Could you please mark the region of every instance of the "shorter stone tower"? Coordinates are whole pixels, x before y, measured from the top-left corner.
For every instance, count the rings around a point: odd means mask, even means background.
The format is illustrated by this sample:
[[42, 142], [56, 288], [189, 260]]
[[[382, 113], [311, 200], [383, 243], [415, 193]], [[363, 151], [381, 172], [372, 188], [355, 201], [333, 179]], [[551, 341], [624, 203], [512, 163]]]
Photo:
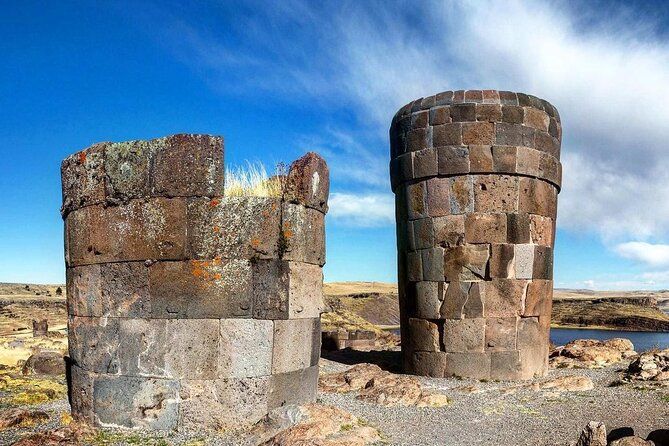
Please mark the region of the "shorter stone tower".
[[277, 197], [226, 196], [224, 191], [223, 146], [221, 138], [203, 135], [178, 135], [153, 140], [97, 144], [64, 160], [62, 170], [70, 364], [69, 369], [70, 400], [73, 414], [96, 425], [165, 430], [225, 429], [255, 422], [276, 406], [314, 401], [317, 387], [322, 299], [322, 267], [325, 258], [324, 225], [329, 186], [328, 168], [321, 157], [311, 152], [293, 164]]
[[560, 150], [561, 124], [557, 110], [548, 102], [526, 94], [489, 90], [469, 90], [442, 93], [414, 101], [401, 108], [395, 116], [390, 129], [391, 153], [391, 181], [396, 197], [398, 268], [403, 363], [406, 371], [420, 375], [466, 377], [504, 380], [525, 379], [546, 374], [552, 299], [553, 250], [557, 201], [561, 178]]

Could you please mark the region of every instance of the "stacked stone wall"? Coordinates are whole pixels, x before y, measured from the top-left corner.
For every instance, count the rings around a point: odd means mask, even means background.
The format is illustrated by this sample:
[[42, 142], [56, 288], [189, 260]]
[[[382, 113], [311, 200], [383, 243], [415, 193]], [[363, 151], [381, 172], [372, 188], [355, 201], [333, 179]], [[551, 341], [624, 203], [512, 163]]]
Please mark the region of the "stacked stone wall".
[[484, 379], [525, 379], [546, 374], [553, 284], [553, 253], [557, 199], [561, 181], [560, 147], [562, 130], [558, 112], [550, 103], [530, 95], [495, 90], [469, 90], [442, 93], [411, 102], [397, 112], [390, 128], [391, 154], [391, 184], [396, 196], [398, 266], [403, 364], [406, 370], [419, 375], [470, 377]]
[[66, 159], [62, 165], [69, 341], [69, 387], [73, 415], [98, 425], [167, 430], [225, 429], [255, 422], [276, 406], [315, 400], [320, 349], [320, 313], [323, 307], [322, 272], [325, 257], [324, 225], [329, 185], [327, 165], [317, 154], [309, 153], [292, 165], [289, 174], [282, 178], [283, 194], [277, 197], [228, 197], [224, 195], [223, 138], [203, 135], [178, 135], [154, 140], [97, 144]]

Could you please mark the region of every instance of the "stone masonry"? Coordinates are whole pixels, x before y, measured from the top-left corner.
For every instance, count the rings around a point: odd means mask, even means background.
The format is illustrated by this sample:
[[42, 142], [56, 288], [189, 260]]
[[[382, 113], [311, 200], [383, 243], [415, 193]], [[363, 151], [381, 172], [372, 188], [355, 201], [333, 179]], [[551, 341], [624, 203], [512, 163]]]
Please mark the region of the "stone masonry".
[[390, 129], [391, 155], [390, 167], [392, 188], [396, 196], [398, 267], [403, 365], [408, 372], [428, 376], [455, 376], [505, 380], [526, 379], [546, 374], [552, 299], [552, 266], [557, 198], [561, 181], [560, 147], [561, 125], [557, 110], [548, 102], [527, 94], [488, 90], [467, 90], [441, 93], [411, 102], [397, 111]]
[[316, 395], [320, 346], [320, 313], [323, 307], [322, 272], [325, 257], [324, 224], [329, 187], [328, 167], [317, 154], [310, 153], [293, 163], [288, 174], [282, 178], [283, 194], [277, 197], [225, 197], [222, 138], [204, 135], [176, 135], [154, 140], [96, 144], [63, 160], [62, 173], [70, 364], [67, 374], [73, 415], [96, 425], [161, 430], [226, 429], [257, 421], [276, 406], [314, 401]]

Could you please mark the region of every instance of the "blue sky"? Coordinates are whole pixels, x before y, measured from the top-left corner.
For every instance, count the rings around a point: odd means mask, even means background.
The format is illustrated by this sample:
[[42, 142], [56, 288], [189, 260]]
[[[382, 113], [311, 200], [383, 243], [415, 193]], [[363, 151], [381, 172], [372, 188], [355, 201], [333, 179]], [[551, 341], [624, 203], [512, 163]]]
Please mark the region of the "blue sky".
[[332, 168], [331, 211], [328, 217], [326, 280], [396, 280], [393, 200], [387, 178], [388, 149], [387, 130], [394, 111], [410, 100], [448, 89], [495, 88], [523, 91], [548, 99], [560, 109], [564, 127], [563, 155], [564, 185], [560, 198], [555, 265], [556, 286], [604, 289], [669, 288], [669, 108], [665, 104], [669, 91], [668, 7], [653, 3], [592, 2], [307, 2], [290, 0], [279, 2], [97, 2], [7, 2], [0, 17], [0, 134], [0, 281], [64, 282], [59, 164], [63, 157], [98, 141], [152, 138], [180, 132], [224, 134], [227, 164], [261, 161], [270, 169], [279, 161], [291, 161], [309, 149], [321, 152]]

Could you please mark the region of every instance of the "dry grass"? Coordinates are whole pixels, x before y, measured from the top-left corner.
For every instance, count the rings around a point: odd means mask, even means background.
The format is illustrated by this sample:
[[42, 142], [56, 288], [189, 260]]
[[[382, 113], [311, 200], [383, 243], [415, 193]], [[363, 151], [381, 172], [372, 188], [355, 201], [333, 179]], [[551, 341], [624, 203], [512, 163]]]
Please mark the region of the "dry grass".
[[265, 197], [280, 197], [283, 192], [283, 188], [284, 184], [282, 175], [285, 173], [281, 163], [278, 165], [274, 175], [270, 177], [262, 163], [252, 163], [247, 161], [245, 166], [242, 166], [226, 169], [225, 178], [224, 195], [240, 197], [246, 196]]

